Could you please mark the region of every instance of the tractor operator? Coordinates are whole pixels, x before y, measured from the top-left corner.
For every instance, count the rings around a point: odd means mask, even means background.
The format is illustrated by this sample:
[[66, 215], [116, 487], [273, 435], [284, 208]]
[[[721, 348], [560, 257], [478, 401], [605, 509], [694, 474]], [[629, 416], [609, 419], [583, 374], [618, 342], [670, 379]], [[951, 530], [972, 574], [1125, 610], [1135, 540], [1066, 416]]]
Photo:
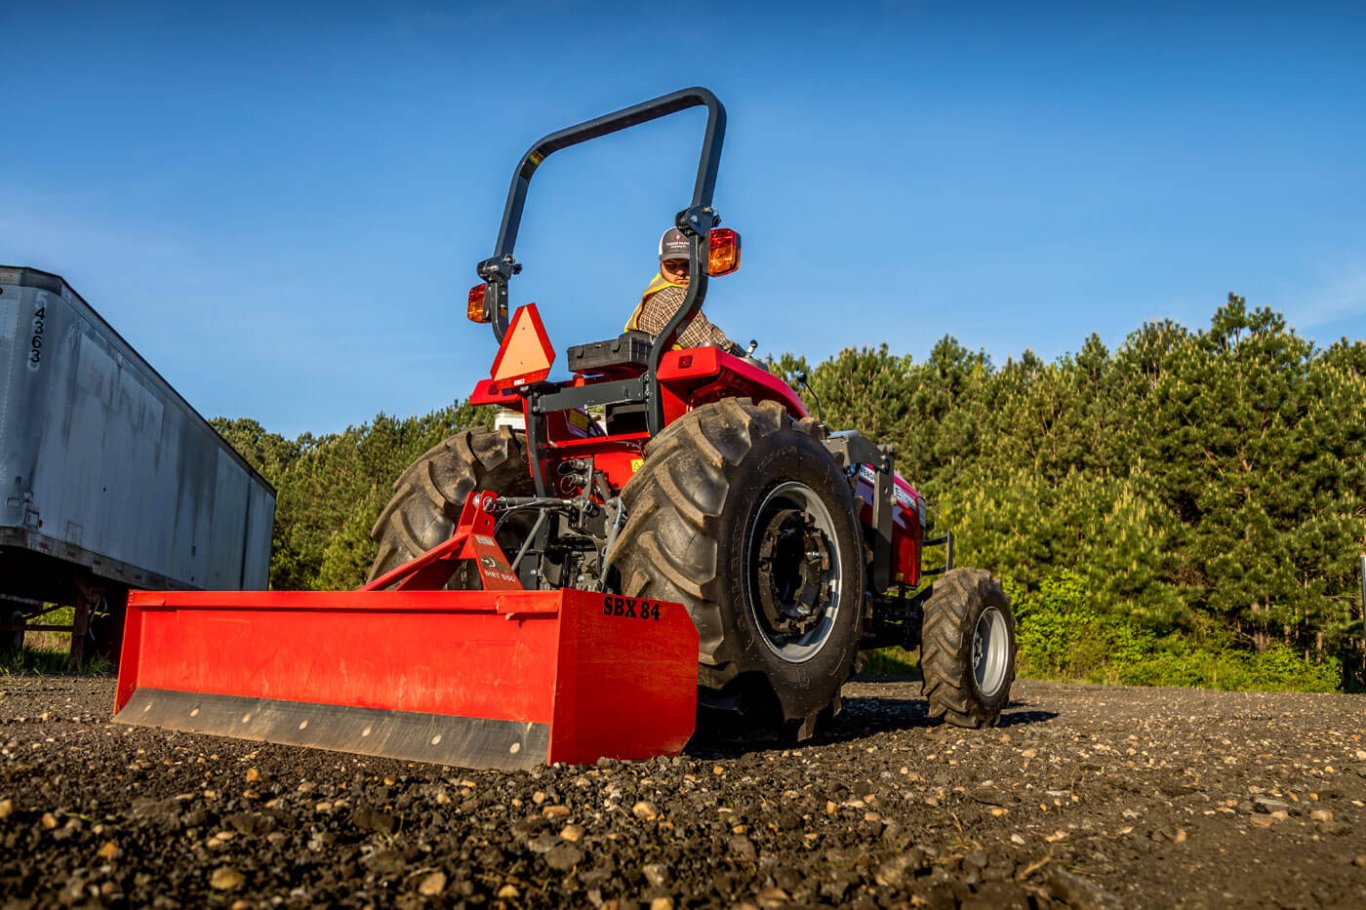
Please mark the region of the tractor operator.
[[[687, 238], [677, 228], [671, 228], [662, 235], [659, 245], [660, 270], [644, 292], [640, 302], [625, 327], [626, 331], [641, 331], [657, 337], [683, 303], [690, 278], [689, 246]], [[678, 330], [675, 347], [686, 348], [712, 345], [739, 357], [747, 352], [729, 338], [700, 312]]]

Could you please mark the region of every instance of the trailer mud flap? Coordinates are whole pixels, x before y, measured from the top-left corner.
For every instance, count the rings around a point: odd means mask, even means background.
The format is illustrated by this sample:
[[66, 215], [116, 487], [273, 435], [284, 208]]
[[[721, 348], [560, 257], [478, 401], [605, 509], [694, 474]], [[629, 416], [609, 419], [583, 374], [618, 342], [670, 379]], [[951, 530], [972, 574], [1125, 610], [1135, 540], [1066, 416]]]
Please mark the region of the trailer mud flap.
[[566, 589], [558, 591], [133, 592], [129, 602], [115, 705], [116, 722], [474, 768], [516, 769], [557, 762], [590, 763], [602, 758], [638, 759], [679, 752], [692, 734], [696, 710], [697, 634], [684, 606]]

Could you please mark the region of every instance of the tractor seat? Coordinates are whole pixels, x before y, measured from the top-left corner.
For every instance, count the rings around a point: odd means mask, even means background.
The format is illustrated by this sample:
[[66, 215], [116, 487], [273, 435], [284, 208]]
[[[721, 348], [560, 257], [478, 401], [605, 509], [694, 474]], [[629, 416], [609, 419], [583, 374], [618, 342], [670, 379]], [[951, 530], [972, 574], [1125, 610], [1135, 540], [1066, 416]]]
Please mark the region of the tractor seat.
[[641, 331], [627, 331], [617, 338], [593, 343], [571, 346], [567, 350], [568, 367], [576, 374], [602, 374], [616, 372], [637, 373], [646, 367], [654, 336]]

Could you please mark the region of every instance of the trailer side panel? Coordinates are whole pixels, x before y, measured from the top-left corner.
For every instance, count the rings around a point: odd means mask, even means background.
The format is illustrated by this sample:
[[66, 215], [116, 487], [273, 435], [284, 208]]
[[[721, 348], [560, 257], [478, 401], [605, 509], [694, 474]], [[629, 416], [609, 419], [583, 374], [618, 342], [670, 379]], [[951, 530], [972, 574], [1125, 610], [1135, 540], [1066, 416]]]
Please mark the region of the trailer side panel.
[[60, 277], [29, 269], [0, 267], [0, 563], [5, 579], [1, 593], [58, 601], [70, 596], [60, 566], [83, 570], [96, 578], [142, 588], [264, 589], [267, 583], [275, 491]]

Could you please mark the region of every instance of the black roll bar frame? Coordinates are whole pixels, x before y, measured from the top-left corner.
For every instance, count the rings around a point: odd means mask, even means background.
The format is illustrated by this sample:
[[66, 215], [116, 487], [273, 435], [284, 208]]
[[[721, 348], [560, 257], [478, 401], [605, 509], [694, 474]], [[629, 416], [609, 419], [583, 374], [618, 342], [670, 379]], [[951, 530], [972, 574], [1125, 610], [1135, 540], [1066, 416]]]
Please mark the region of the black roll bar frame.
[[[548, 156], [557, 151], [694, 107], [706, 107], [707, 117], [691, 204], [676, 215], [675, 224], [688, 238], [691, 277], [683, 304], [652, 344], [643, 386], [649, 432], [656, 434], [663, 428], [663, 408], [656, 375], [664, 353], [671, 349], [681, 327], [700, 312], [707, 293], [708, 277], [706, 267], [709, 231], [721, 222], [712, 202], [726, 127], [726, 109], [712, 92], [699, 86], [680, 90], [547, 134], [529, 148], [514, 171], [493, 255], [477, 264], [478, 275], [487, 285], [484, 316], [492, 325], [495, 337], [501, 343], [509, 323], [508, 281], [522, 270], [513, 253], [532, 177]], [[626, 400], [641, 400], [635, 395]]]

